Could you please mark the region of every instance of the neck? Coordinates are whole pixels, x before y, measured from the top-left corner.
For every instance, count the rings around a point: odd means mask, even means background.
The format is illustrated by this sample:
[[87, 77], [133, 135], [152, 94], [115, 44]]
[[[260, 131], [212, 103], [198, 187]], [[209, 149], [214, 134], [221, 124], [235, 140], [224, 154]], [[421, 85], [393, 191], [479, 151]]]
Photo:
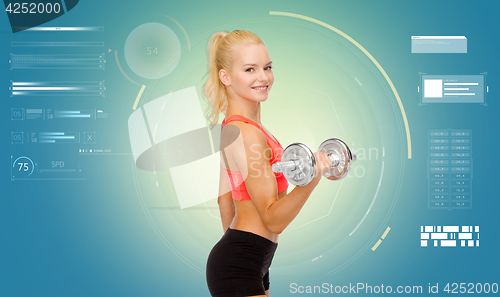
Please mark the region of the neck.
[[261, 120], [260, 113], [260, 102], [251, 101], [240, 97], [240, 98], [228, 96], [228, 105], [225, 116], [227, 118], [234, 115], [240, 115], [253, 121], [259, 124]]

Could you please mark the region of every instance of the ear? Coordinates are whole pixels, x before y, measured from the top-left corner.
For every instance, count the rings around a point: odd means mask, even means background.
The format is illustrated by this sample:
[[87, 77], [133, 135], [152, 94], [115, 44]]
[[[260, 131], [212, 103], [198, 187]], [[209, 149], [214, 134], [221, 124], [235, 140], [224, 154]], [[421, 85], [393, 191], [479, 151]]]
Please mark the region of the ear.
[[231, 85], [229, 76], [226, 70], [224, 69], [220, 69], [219, 73], [219, 77], [222, 83], [227, 87]]

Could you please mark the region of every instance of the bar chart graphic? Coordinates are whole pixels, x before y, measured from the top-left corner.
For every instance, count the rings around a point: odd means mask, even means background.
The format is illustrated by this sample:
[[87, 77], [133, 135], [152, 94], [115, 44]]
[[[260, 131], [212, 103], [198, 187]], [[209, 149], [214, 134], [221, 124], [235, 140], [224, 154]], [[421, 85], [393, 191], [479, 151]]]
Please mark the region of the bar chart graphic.
[[11, 97], [18, 96], [48, 96], [52, 97], [57, 96], [93, 96], [104, 97], [106, 89], [105, 80], [99, 81], [21, 81], [10, 81], [10, 86], [9, 88]]

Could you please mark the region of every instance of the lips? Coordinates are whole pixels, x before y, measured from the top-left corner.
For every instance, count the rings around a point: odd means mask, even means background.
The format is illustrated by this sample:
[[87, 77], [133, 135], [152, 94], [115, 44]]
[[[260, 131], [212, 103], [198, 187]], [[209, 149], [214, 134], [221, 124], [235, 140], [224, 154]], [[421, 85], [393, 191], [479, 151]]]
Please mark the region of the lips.
[[268, 90], [268, 85], [264, 85], [266, 86], [256, 86], [251, 88], [254, 90], [255, 90], [259, 92], [267, 92]]

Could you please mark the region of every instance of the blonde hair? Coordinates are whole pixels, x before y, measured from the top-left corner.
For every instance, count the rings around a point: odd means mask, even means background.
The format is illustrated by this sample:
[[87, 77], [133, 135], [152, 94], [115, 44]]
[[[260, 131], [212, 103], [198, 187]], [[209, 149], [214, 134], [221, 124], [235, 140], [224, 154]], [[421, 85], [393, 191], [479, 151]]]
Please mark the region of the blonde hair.
[[221, 81], [219, 77], [219, 73], [220, 69], [230, 69], [232, 64], [233, 51], [236, 46], [254, 44], [265, 44], [257, 35], [247, 31], [235, 30], [231, 32], [226, 31], [214, 33], [210, 38], [207, 48], [208, 64], [207, 80], [203, 87], [203, 93], [209, 103], [205, 111], [205, 116], [210, 123], [210, 130], [218, 123], [220, 113], [226, 113], [228, 102], [226, 87]]

